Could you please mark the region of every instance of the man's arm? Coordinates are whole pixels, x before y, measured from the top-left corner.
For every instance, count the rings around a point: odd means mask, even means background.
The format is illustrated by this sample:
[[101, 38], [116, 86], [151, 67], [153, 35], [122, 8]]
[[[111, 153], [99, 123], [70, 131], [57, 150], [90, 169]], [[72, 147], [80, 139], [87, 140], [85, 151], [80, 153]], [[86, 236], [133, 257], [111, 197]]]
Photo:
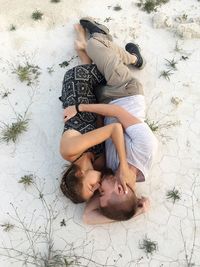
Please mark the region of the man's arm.
[[[123, 108], [117, 105], [113, 104], [79, 104], [78, 108], [80, 112], [89, 112], [96, 113], [103, 116], [116, 117], [125, 129], [130, 126], [141, 122], [139, 119], [131, 114]], [[75, 106], [70, 106], [64, 109], [64, 121], [66, 121], [73, 117], [77, 114], [77, 111]]]
[[103, 116], [112, 117], [116, 117], [123, 126], [125, 129], [130, 126], [141, 122], [139, 119], [131, 114], [123, 108], [117, 105], [113, 104], [80, 104], [79, 107], [80, 112], [90, 112], [99, 114]]

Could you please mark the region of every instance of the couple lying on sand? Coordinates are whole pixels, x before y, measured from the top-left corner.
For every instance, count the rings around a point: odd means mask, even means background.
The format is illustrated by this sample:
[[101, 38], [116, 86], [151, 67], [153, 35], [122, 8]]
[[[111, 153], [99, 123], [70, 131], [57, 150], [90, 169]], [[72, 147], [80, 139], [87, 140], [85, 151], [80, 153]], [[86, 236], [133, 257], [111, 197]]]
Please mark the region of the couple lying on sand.
[[[62, 176], [61, 189], [64, 194], [75, 203], [87, 201], [83, 218], [85, 223], [91, 224], [106, 223], [118, 220], [127, 220], [143, 212], [148, 208], [149, 202], [147, 198], [137, 198], [136, 191], [136, 182], [145, 181], [157, 148], [157, 141], [151, 130], [144, 121], [145, 115], [145, 103], [142, 85], [133, 76], [127, 65], [131, 65], [138, 69], [144, 68], [144, 61], [136, 44], [130, 42], [126, 45], [125, 50], [114, 44], [107, 28], [90, 18], [82, 18], [79, 24], [75, 25], [77, 36], [75, 47], [80, 58], [82, 64], [67, 71], [64, 77], [61, 100], [63, 104], [65, 124], [60, 146], [60, 151], [63, 158], [72, 163]], [[91, 37], [87, 41], [85, 29]], [[104, 125], [102, 121], [102, 115], [104, 119]]]

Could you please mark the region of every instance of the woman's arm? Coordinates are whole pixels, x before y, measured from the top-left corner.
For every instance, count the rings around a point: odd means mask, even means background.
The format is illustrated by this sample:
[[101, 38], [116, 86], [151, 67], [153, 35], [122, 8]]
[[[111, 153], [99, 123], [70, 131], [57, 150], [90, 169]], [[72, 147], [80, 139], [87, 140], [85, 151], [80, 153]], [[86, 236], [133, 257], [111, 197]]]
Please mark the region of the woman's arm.
[[94, 225], [97, 224], [104, 224], [114, 222], [114, 221], [108, 218], [101, 214], [100, 210], [99, 199], [99, 195], [96, 195], [86, 203], [86, 206], [83, 215], [83, 222], [86, 224]]
[[105, 141], [106, 139], [111, 138], [113, 142], [116, 147], [120, 162], [120, 164], [127, 164], [126, 159], [126, 153], [125, 148], [123, 131], [122, 127], [120, 123], [114, 123], [94, 130], [81, 135], [75, 135], [77, 136], [72, 135], [72, 136], [67, 135], [67, 132], [64, 133], [62, 138], [61, 140], [60, 149], [61, 155], [62, 155], [64, 159], [68, 160], [72, 157], [80, 154], [87, 150], [89, 148], [93, 146], [101, 143]]
[[[93, 225], [98, 224], [104, 224], [108, 223], [115, 222], [115, 221], [108, 218], [101, 214], [100, 209], [99, 201], [99, 197], [100, 196], [96, 195], [88, 202], [87, 203], [84, 211], [83, 218], [84, 223], [87, 224]], [[137, 216], [138, 216], [148, 211], [150, 206], [149, 201], [149, 199], [147, 198], [141, 197], [143, 198], [139, 199], [138, 207], [136, 211], [136, 212], [132, 218], [133, 219]]]
[[[80, 112], [90, 112], [99, 114], [103, 116], [116, 117], [123, 126], [125, 129], [130, 126], [141, 122], [139, 119], [131, 114], [123, 108], [117, 105], [113, 104], [79, 104], [78, 108]], [[77, 112], [75, 106], [70, 106], [64, 110], [64, 119], [65, 121], [70, 119], [71, 118], [76, 115]]]

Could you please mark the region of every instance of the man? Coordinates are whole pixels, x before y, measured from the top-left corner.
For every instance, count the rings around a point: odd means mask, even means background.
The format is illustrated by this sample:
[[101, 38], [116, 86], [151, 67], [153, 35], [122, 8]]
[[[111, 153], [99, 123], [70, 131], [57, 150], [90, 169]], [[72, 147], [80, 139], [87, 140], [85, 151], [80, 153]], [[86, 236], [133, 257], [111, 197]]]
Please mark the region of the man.
[[[135, 189], [135, 181], [144, 181], [148, 173], [157, 148], [157, 140], [148, 126], [144, 121], [145, 113], [145, 104], [142, 85], [134, 78], [131, 72], [126, 65], [132, 65], [140, 69], [144, 66], [144, 61], [136, 44], [130, 43], [125, 46], [126, 51], [120, 48], [111, 41], [111, 37], [108, 29], [104, 26], [97, 23], [92, 19], [88, 18], [82, 18], [79, 23], [89, 32], [91, 37], [86, 44], [85, 48], [88, 55], [96, 65], [107, 81], [107, 85], [98, 89], [97, 94], [99, 102], [108, 103], [110, 104], [80, 104], [78, 107], [79, 112], [91, 112], [106, 116], [104, 123], [107, 125], [117, 120], [121, 123], [124, 129], [124, 135], [126, 146], [127, 159], [130, 172], [129, 179], [124, 182], [128, 185], [125, 193], [121, 185], [124, 181], [119, 181], [118, 172], [115, 176], [111, 173], [104, 178], [101, 184], [100, 193], [100, 197], [93, 200], [86, 208], [84, 218], [87, 223], [102, 223], [107, 221], [104, 215], [111, 220], [124, 220], [129, 219], [133, 215], [144, 200], [140, 201], [139, 206], [136, 200]], [[106, 157], [107, 167], [111, 168], [114, 172], [118, 170], [119, 160], [115, 148], [111, 140], [106, 140]], [[72, 109], [69, 108], [64, 112], [68, 119], [73, 115]]]

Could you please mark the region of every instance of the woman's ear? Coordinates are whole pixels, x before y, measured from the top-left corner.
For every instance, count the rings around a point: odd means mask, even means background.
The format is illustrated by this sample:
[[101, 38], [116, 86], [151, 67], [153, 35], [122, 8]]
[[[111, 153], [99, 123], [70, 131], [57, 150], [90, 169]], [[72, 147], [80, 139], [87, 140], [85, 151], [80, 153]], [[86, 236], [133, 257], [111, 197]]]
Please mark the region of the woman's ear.
[[77, 175], [75, 176], [82, 177], [84, 176], [84, 171], [80, 169], [78, 169], [75, 174]]

